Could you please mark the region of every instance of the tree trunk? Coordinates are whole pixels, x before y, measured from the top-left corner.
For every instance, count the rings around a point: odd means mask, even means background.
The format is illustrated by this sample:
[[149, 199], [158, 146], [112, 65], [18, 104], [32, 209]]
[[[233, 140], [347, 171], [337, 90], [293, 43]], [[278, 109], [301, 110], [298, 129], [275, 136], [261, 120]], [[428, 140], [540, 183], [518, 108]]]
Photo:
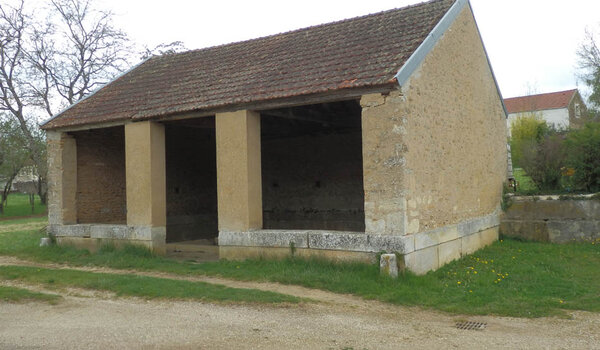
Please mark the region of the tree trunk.
[[[47, 205], [47, 186], [46, 182], [44, 178], [38, 174], [38, 178], [37, 191], [38, 195], [40, 198], [40, 200], [43, 205]], [[46, 184], [46, 188], [44, 190], [44, 184]]]

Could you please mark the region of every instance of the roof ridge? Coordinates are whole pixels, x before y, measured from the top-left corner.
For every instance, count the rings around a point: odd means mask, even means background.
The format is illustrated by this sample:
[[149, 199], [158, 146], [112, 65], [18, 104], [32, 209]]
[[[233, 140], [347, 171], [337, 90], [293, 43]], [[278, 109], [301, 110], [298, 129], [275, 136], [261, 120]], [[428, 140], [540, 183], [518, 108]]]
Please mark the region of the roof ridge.
[[[334, 21], [290, 30], [249, 39], [221, 44], [200, 48], [172, 54], [167, 54], [152, 56], [151, 59], [159, 59], [165, 57], [182, 56], [204, 51], [247, 43], [257, 41], [269, 39], [294, 33], [299, 33], [305, 31], [313, 30], [316, 28], [342, 24], [348, 22], [363, 20], [393, 12], [403, 10], [429, 5], [429, 4], [433, 3], [447, 1], [445, 0], [428, 0], [426, 1], [422, 1], [418, 3], [409, 5], [402, 7], [379, 11], [365, 15], [357, 16]], [[453, 0], [454, 4], [457, 0]]]
[[571, 89], [565, 90], [552, 92], [542, 93], [530, 95], [526, 95], [511, 97], [505, 98], [504, 100], [516, 99], [521, 98], [525, 98], [542, 96], [547, 95], [559, 94], [569, 92], [575, 92], [579, 90], [576, 88], [573, 89]]

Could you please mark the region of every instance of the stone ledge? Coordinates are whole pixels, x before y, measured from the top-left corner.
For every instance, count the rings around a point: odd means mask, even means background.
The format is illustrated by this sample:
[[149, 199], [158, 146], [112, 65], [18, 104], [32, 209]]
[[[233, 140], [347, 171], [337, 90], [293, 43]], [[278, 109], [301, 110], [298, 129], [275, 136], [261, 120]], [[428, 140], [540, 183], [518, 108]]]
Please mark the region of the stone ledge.
[[72, 225], [48, 225], [48, 233], [58, 237], [70, 237], [91, 238], [104, 239], [123, 240], [165, 242], [166, 236], [166, 227], [135, 226], [101, 224], [76, 224]]
[[246, 232], [219, 232], [219, 246], [226, 246], [251, 247], [282, 247], [289, 248], [290, 242], [294, 242], [295, 248], [304, 248], [328, 250], [343, 251], [366, 252], [380, 252], [382, 251], [403, 253], [414, 250], [414, 238], [411, 236], [396, 236], [374, 235], [356, 232], [322, 231], [318, 230], [258, 230]]
[[500, 221], [497, 212], [492, 214], [463, 222], [412, 235], [382, 235], [359, 232], [347, 232], [320, 230], [256, 230], [245, 232], [234, 232], [228, 231], [219, 233], [219, 246], [254, 247], [269, 247], [288, 248], [293, 241], [295, 248], [305, 248], [344, 251], [367, 252], [395, 252], [406, 254], [435, 246], [480, 232], [499, 225]]

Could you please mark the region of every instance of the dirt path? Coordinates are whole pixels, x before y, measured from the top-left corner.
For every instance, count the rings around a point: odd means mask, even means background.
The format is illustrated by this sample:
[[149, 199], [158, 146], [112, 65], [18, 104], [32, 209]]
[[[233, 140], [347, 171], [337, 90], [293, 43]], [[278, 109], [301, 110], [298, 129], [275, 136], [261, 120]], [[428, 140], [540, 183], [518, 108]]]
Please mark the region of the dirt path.
[[[87, 349], [125, 348], [138, 349], [285, 349], [290, 348], [313, 349], [482, 348], [561, 348], [600, 349], [600, 313], [574, 312], [571, 320], [553, 318], [525, 319], [486, 316], [482, 317], [455, 316], [417, 308], [400, 307], [373, 301], [306, 288], [268, 283], [242, 282], [218, 278], [174, 276], [182, 279], [203, 281], [235, 287], [277, 291], [283, 293], [311, 298], [322, 302], [294, 306], [252, 305], [236, 305], [173, 301], [149, 301], [133, 298], [115, 298], [108, 294], [65, 292], [64, 301], [56, 305], [34, 303], [20, 304], [0, 303], [0, 348]], [[453, 328], [456, 321], [466, 319], [488, 323], [484, 331], [464, 331]], [[39, 265], [1, 256], [0, 265]], [[83, 268], [88, 271], [125, 273], [125, 271], [100, 268]], [[148, 273], [146, 275], [172, 278], [172, 275]], [[43, 265], [49, 267], [65, 267], [57, 265]]]

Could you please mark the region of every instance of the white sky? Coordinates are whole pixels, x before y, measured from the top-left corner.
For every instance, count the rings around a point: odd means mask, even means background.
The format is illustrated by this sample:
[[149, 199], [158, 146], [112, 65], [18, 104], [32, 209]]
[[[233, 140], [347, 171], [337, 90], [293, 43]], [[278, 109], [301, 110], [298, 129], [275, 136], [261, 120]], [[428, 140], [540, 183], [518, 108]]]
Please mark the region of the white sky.
[[[420, 0], [386, 0], [358, 1], [318, 0], [286, 1], [252, 0], [248, 1], [210, 0], [187, 1], [183, 0], [97, 0], [98, 7], [111, 10], [117, 14], [116, 25], [127, 32], [134, 41], [152, 47], [158, 44], [181, 40], [190, 49], [194, 49], [248, 39], [399, 7], [420, 2]], [[470, 0], [504, 98], [505, 97], [569, 89], [577, 87], [576, 66], [576, 50], [583, 37], [586, 26], [600, 32], [600, 1], [594, 0]]]

